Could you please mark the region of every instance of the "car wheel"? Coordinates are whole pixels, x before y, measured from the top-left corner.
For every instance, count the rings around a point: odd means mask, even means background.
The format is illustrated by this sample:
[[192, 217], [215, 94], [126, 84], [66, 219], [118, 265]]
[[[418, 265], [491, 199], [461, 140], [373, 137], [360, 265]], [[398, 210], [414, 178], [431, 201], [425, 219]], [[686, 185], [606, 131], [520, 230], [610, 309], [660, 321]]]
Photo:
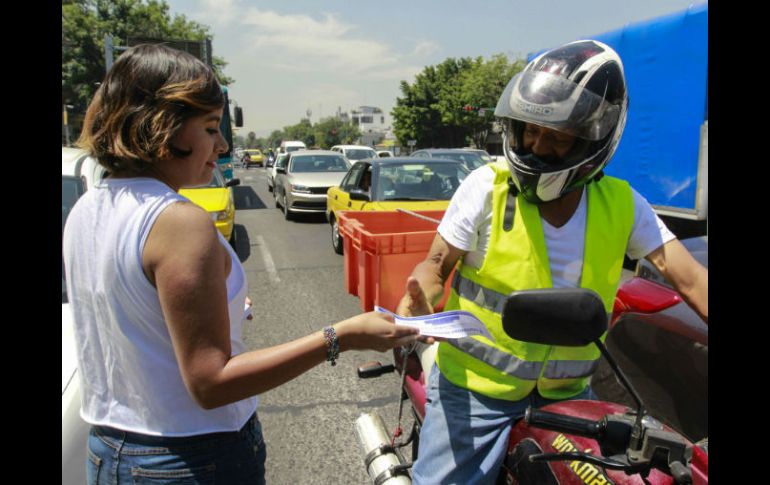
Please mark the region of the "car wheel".
[[276, 208], [280, 208], [279, 197], [276, 189], [274, 189], [273, 194], [275, 206]]
[[332, 245], [334, 250], [336, 254], [342, 255], [344, 251], [344, 246], [341, 234], [339, 232], [339, 224], [336, 218], [332, 214], [331, 219], [331, 231]]
[[293, 216], [293, 215], [289, 209], [287, 196], [284, 194], [282, 202], [282, 207], [285, 220], [292, 220]]

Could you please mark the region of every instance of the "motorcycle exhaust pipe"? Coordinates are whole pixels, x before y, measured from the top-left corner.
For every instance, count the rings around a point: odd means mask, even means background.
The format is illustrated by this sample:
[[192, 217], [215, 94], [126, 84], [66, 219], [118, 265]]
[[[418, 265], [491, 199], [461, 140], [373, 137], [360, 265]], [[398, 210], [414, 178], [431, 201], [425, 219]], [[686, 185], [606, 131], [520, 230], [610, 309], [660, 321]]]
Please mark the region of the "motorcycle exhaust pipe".
[[382, 418], [377, 414], [362, 413], [356, 420], [355, 426], [357, 436], [365, 455], [364, 461], [369, 476], [375, 485], [411, 485], [412, 481], [406, 469], [412, 464], [405, 464], [400, 456], [390, 444], [390, 440]]

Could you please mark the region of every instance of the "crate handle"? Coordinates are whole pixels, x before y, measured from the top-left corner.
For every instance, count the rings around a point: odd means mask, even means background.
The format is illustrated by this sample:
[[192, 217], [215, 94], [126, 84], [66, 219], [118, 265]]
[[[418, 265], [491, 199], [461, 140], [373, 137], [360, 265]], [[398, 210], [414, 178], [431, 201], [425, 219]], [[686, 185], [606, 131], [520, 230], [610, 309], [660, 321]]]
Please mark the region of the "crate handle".
[[405, 213], [424, 220], [435, 223], [440, 225], [441, 221], [412, 211], [406, 209], [400, 208], [395, 209], [399, 212]]

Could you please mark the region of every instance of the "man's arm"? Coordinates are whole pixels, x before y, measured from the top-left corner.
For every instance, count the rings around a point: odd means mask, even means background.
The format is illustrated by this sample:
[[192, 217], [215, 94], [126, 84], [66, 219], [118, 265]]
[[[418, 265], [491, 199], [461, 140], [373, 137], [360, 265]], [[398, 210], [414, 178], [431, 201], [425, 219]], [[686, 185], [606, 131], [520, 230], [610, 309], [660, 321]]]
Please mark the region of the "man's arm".
[[673, 239], [654, 250], [644, 258], [649, 261], [656, 267], [667, 281], [678, 291], [689, 306], [708, 324], [708, 270], [695, 260], [689, 252], [678, 239]]
[[456, 264], [467, 252], [457, 248], [448, 243], [441, 235], [437, 233], [425, 260], [417, 265], [408, 279], [406, 289], [406, 293], [399, 303], [396, 313], [403, 316], [415, 316], [433, 313], [433, 305], [439, 301], [443, 295], [444, 285]]

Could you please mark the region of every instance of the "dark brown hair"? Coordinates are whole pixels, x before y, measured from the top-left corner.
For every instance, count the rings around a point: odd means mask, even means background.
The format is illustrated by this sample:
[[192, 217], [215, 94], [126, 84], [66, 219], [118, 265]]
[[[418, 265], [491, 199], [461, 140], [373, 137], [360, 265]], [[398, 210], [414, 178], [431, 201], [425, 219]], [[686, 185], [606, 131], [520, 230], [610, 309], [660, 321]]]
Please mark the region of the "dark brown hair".
[[211, 69], [192, 55], [160, 44], [142, 44], [130, 48], [117, 59], [97, 91], [87, 110], [82, 131], [77, 145], [85, 149], [111, 172], [118, 171], [139, 174], [155, 161], [176, 157], [184, 157], [190, 154], [172, 146], [171, 141], [187, 119], [221, 108], [225, 102], [222, 91]]

